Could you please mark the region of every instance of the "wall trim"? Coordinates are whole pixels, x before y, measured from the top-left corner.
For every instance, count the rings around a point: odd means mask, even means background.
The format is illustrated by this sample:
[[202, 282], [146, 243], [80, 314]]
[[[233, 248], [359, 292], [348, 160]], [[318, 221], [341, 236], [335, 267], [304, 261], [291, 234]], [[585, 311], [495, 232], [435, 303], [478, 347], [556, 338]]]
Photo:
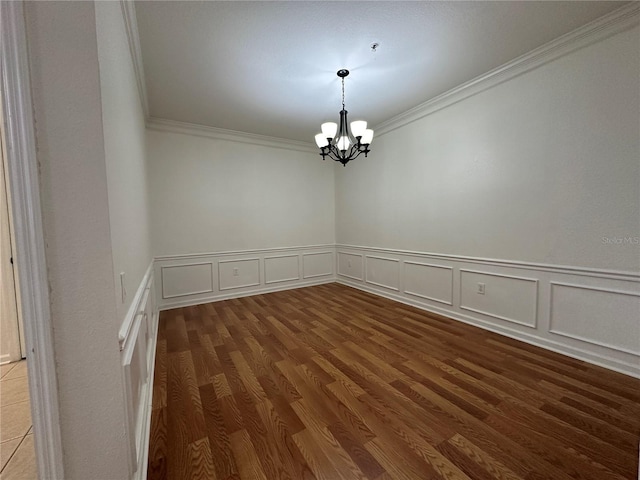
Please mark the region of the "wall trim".
[[[438, 267], [449, 268], [453, 274], [452, 295], [452, 305], [402, 291], [397, 292], [368, 283], [362, 279], [348, 277], [338, 272], [337, 282], [458, 320], [535, 345], [636, 377], [640, 378], [640, 354], [629, 350], [625, 345], [600, 345], [577, 337], [570, 340], [563, 336], [554, 334], [550, 310], [553, 284], [568, 283], [588, 283], [585, 288], [640, 297], [640, 278], [636, 274], [628, 275], [602, 270], [551, 267], [513, 262], [461, 257], [450, 255], [438, 255], [389, 249], [349, 246], [341, 247], [339, 243], [335, 254], [373, 255], [377, 252], [383, 252], [385, 256], [394, 257], [405, 263], [418, 263], [421, 258], [437, 258]], [[534, 322], [522, 322], [503, 316], [504, 312], [489, 313], [470, 306], [462, 305], [462, 276], [464, 272], [487, 274], [487, 282], [492, 283], [498, 278], [512, 279], [518, 281], [532, 282], [535, 287], [535, 300], [532, 291], [521, 299], [529, 314], [533, 315]], [[629, 315], [626, 310], [615, 310], [615, 315]], [[400, 285], [406, 284], [406, 279], [400, 279]], [[533, 313], [530, 302], [535, 302]]]
[[493, 324], [463, 313], [446, 309], [407, 298], [389, 291], [376, 289], [364, 283], [358, 283], [343, 279], [337, 279], [336, 283], [342, 284], [360, 290], [408, 305], [415, 307], [422, 310], [440, 315], [508, 337], [564, 355], [609, 369], [624, 374], [640, 379], [640, 367], [636, 364], [617, 359], [596, 354], [580, 348], [557, 342], [504, 326]]
[[414, 265], [423, 266], [448, 270], [451, 272], [451, 291], [452, 293], [449, 301], [445, 301], [445, 300], [420, 294], [416, 292], [412, 292], [403, 287], [403, 293], [448, 305], [453, 306], [454, 277], [453, 271], [453, 267], [440, 265], [417, 262], [404, 260], [402, 265]]
[[151, 277], [153, 273], [153, 261], [152, 259], [142, 279], [134, 296], [127, 312], [120, 327], [118, 336], [120, 348], [120, 352], [125, 348], [125, 344], [127, 344], [129, 339], [136, 315], [140, 313], [139, 310], [140, 303]]
[[[265, 280], [265, 284], [269, 284], [294, 281], [300, 280], [300, 254], [282, 254], [284, 255], [267, 256], [263, 257], [265, 263], [264, 270]], [[287, 278], [285, 279], [271, 280], [267, 280], [267, 260], [274, 259], [278, 259], [281, 258], [296, 258], [297, 262], [297, 269], [298, 273], [296, 277]]]
[[303, 152], [317, 154], [319, 150], [310, 143], [238, 131], [166, 119], [155, 117], [149, 117], [147, 124], [147, 128], [154, 131], [167, 132], [208, 138], [262, 146]]
[[[146, 462], [148, 458], [150, 420], [152, 404], [153, 386], [153, 373], [155, 365], [155, 351], [157, 342], [158, 322], [159, 317], [154, 294], [155, 283], [153, 259], [139, 285], [131, 305], [121, 325], [119, 333], [122, 375], [122, 394], [125, 402], [126, 436], [129, 451], [128, 458], [130, 478], [140, 480], [146, 477]], [[133, 394], [138, 385], [132, 385], [131, 371], [134, 366], [132, 361], [137, 348], [144, 348], [143, 366], [139, 362], [136, 366], [144, 368], [144, 381], [140, 386], [138, 405], [133, 403]], [[148, 341], [140, 336], [142, 332], [150, 337]], [[148, 311], [150, 307], [151, 322], [148, 319]]]
[[[164, 299], [184, 296], [189, 295], [193, 295], [212, 292], [214, 288], [213, 270], [213, 262], [200, 262], [198, 263], [189, 263], [185, 264], [169, 265], [161, 266], [160, 269], [161, 298]], [[164, 287], [164, 278], [162, 272], [166, 269], [182, 267], [195, 266], [200, 266], [203, 265], [211, 265], [211, 288], [207, 290], [196, 291], [183, 294], [166, 295]]]
[[576, 50], [620, 32], [638, 23], [640, 12], [640, 5], [636, 2], [632, 2], [591, 22], [545, 44], [507, 63], [456, 87], [417, 106], [376, 125], [376, 135], [379, 137], [399, 128], [491, 88], [510, 79], [541, 66]]
[[302, 278], [304, 279], [321, 277], [325, 277], [334, 274], [333, 270], [326, 273], [315, 274], [311, 275], [306, 275], [304, 267], [304, 258], [308, 256], [321, 255], [332, 255], [335, 253], [332, 251], [326, 251], [322, 252], [303, 253], [301, 254], [302, 258]]
[[150, 444], [150, 431], [153, 400], [153, 384], [155, 376], [155, 363], [157, 342], [157, 338], [159, 323], [159, 312], [154, 304], [154, 311], [152, 325], [154, 326], [150, 348], [151, 350], [149, 377], [150, 387], [147, 391], [146, 400], [143, 405], [144, 411], [142, 412], [143, 418], [143, 422], [141, 434], [141, 443], [140, 447], [142, 455], [140, 459], [141, 464], [133, 476], [134, 480], [147, 480], [149, 450]]
[[[250, 254], [267, 254], [277, 252], [282, 252], [296, 250], [306, 250], [328, 248], [332, 249], [335, 248], [335, 244], [319, 244], [317, 245], [312, 245], [285, 247], [275, 247], [259, 249], [229, 250], [207, 252], [183, 254], [160, 255], [154, 257], [154, 261], [163, 261], [178, 260], [187, 258], [191, 258], [215, 256], [234, 256]], [[325, 253], [333, 253], [333, 251], [328, 252], [320, 252], [306, 253], [303, 255], [309, 255]]]
[[239, 258], [241, 259], [225, 260], [219, 260], [217, 264], [234, 263], [243, 262], [247, 261], [258, 262], [258, 282], [228, 287], [222, 287], [222, 280], [220, 272], [220, 269], [218, 269], [218, 290], [223, 291], [244, 288], [260, 285], [261, 272], [260, 265], [260, 258]]
[[460, 281], [462, 284], [462, 273], [472, 273], [524, 281], [533, 282], [535, 285], [535, 299], [534, 320], [533, 324], [524, 322], [511, 318], [483, 311], [463, 305], [462, 300], [462, 289], [460, 289], [459, 308], [465, 310], [477, 313], [520, 325], [531, 328], [536, 329], [538, 325], [538, 313], [539, 291], [539, 280], [519, 276], [502, 274], [490, 272], [466, 269], [459, 269], [460, 277]]
[[387, 285], [369, 280], [369, 268], [367, 260], [370, 258], [379, 260], [395, 262], [398, 266], [397, 277], [398, 285], [400, 285], [400, 273], [399, 269], [400, 261], [399, 259], [383, 257], [372, 255], [365, 255], [365, 276], [364, 281], [371, 284], [399, 292], [401, 288]]
[[639, 355], [639, 353], [625, 348], [617, 347], [613, 345], [584, 337], [563, 332], [554, 329], [553, 323], [554, 319], [553, 310], [553, 292], [555, 286], [559, 286], [573, 288], [611, 293], [631, 296], [640, 297], [640, 293], [627, 291], [616, 289], [610, 289], [585, 285], [581, 285], [568, 283], [550, 281], [550, 288], [549, 315], [549, 332], [555, 335], [557, 335], [602, 347], [615, 351], [619, 351], [633, 355]]
[[247, 291], [226, 293], [208, 296], [195, 299], [187, 299], [179, 301], [166, 303], [158, 308], [161, 311], [184, 307], [199, 305], [238, 298], [295, 289], [302, 288], [335, 282], [335, 278], [325, 278], [327, 279], [313, 281], [301, 282], [291, 285], [282, 285], [258, 288]]
[[[312, 245], [229, 251], [222, 251], [206, 254], [192, 254], [169, 256], [159, 256], [154, 258], [154, 274], [160, 281], [163, 268], [180, 267], [186, 264], [205, 262], [213, 264], [215, 281], [213, 290], [209, 292], [202, 292], [196, 295], [180, 295], [173, 298], [162, 298], [159, 281], [156, 292], [160, 298], [158, 305], [163, 309], [200, 304], [218, 300], [314, 285], [334, 281], [335, 277], [335, 248], [333, 244]], [[268, 272], [270, 262], [293, 257], [297, 260], [297, 273], [290, 278], [269, 279]], [[314, 254], [318, 260], [314, 263], [316, 269], [325, 270], [317, 274], [304, 276], [304, 258]], [[251, 262], [252, 268], [250, 274], [239, 266], [237, 262]], [[229, 265], [239, 267], [241, 278], [233, 277]], [[234, 282], [246, 282], [241, 285], [235, 285]], [[203, 283], [202, 279], [194, 287]]]
[[2, 74], [0, 80], [4, 104], [2, 113], [4, 122], [7, 147], [6, 178], [10, 190], [14, 232], [17, 248], [14, 254], [19, 271], [19, 284], [29, 370], [28, 380], [31, 400], [31, 412], [36, 443], [35, 454], [39, 478], [65, 478], [60, 426], [56, 364], [54, 351], [44, 235], [43, 231], [37, 156], [29, 72], [29, 65], [23, 2], [0, 2], [0, 56]]
[[149, 111], [148, 98], [143, 64], [135, 6], [133, 0], [120, 0], [121, 8], [127, 34], [127, 38], [138, 89], [139, 97], [146, 123], [149, 118]]
[[477, 257], [406, 250], [345, 244], [336, 244], [337, 249], [380, 252], [383, 253], [442, 260], [498, 266], [558, 273], [622, 280], [636, 281], [640, 280], [640, 272], [613, 270], [584, 267], [547, 264], [481, 257]]
[[336, 251], [336, 261], [339, 267], [339, 258], [340, 254], [356, 256], [360, 257], [362, 261], [362, 267], [360, 271], [360, 277], [358, 277], [342, 273], [341, 273], [339, 268], [337, 268], [336, 271], [337, 276], [341, 276], [361, 281], [365, 281], [364, 280], [366, 273], [366, 262], [364, 258], [364, 254], [346, 252], [342, 252]]

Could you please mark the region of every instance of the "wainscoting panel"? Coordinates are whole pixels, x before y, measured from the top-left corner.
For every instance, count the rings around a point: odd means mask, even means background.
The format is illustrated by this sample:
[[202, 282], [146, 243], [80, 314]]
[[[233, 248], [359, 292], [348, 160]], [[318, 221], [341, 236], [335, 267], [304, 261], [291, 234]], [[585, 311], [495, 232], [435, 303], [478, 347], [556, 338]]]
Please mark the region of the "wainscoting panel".
[[355, 253], [338, 252], [338, 276], [347, 277], [354, 280], [363, 281], [364, 277], [364, 262], [362, 254]]
[[299, 256], [296, 254], [291, 254], [287, 255], [284, 255], [265, 257], [265, 284], [292, 281], [300, 280], [299, 267]]
[[221, 291], [255, 286], [260, 285], [260, 258], [250, 258], [248, 259], [224, 260], [220, 260], [218, 269], [219, 277], [219, 288]]
[[448, 305], [453, 305], [453, 268], [449, 266], [445, 266], [409, 261], [404, 261], [404, 293], [414, 296]]
[[158, 318], [155, 302], [156, 297], [154, 289], [153, 263], [148, 269], [135, 295], [130, 308], [120, 328], [119, 335], [124, 384], [123, 389], [127, 421], [126, 432], [130, 455], [129, 462], [130, 478], [141, 479], [146, 477], [146, 462], [148, 447], [153, 381], [153, 376]]
[[162, 298], [169, 298], [213, 292], [213, 266], [211, 262], [203, 262], [201, 263], [187, 263], [179, 265], [163, 266], [161, 270]]
[[366, 282], [375, 285], [399, 292], [399, 285], [400, 277], [399, 268], [400, 264], [398, 259], [366, 255]]
[[611, 289], [597, 288], [585, 285], [556, 283], [551, 282], [550, 329], [551, 333], [609, 348], [627, 352], [631, 354], [640, 355], [640, 294], [635, 292]]
[[[414, 306], [576, 358], [640, 378], [640, 276], [639, 272], [609, 271], [577, 267], [548, 265], [380, 248], [337, 244], [338, 282]], [[366, 258], [366, 270], [361, 264]]]
[[[499, 274], [460, 269], [461, 276], [460, 308], [508, 322], [519, 324], [536, 329], [537, 317], [538, 280], [529, 278], [518, 277]], [[480, 286], [484, 289], [484, 293], [479, 293]]]
[[[167, 296], [165, 285], [158, 289], [158, 293], [162, 293], [159, 308], [164, 309], [206, 303], [214, 301], [287, 289], [313, 285], [335, 281], [334, 264], [335, 246], [331, 244], [296, 247], [288, 247], [252, 250], [206, 253], [156, 257], [155, 262], [156, 278], [160, 284], [168, 271], [177, 270], [186, 275], [193, 273], [183, 284], [188, 285], [179, 292], [176, 287], [172, 287], [171, 296]], [[205, 264], [211, 265], [213, 282], [207, 279], [203, 273], [195, 270], [179, 270], [182, 265]]]
[[306, 253], [302, 255], [303, 263], [303, 279], [315, 278], [320, 277], [334, 275], [334, 270], [333, 251], [326, 252]]

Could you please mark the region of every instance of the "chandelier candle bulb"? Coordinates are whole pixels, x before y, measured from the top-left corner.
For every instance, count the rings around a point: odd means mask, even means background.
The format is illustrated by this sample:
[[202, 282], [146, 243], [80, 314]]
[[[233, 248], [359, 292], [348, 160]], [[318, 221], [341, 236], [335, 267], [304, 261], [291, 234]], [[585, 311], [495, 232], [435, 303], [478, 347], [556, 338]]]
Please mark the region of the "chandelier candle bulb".
[[337, 123], [331, 122], [326, 122], [321, 125], [321, 129], [322, 133], [326, 139], [332, 139], [336, 136], [338, 128], [338, 127]]
[[364, 131], [361, 139], [360, 142], [365, 145], [369, 145], [371, 142], [373, 138], [374, 132], [372, 129], [365, 129], [365, 131]]
[[342, 69], [337, 72], [337, 76], [341, 79], [342, 87], [342, 109], [339, 113], [340, 117], [340, 121], [339, 125], [333, 122], [326, 122], [321, 125], [321, 129], [322, 133], [316, 135], [315, 140], [317, 145], [320, 149], [320, 154], [324, 160], [328, 157], [343, 164], [343, 166], [363, 153], [365, 157], [370, 153], [369, 146], [373, 137], [373, 130], [367, 128], [367, 122], [362, 120], [358, 120], [351, 123], [351, 133], [349, 130], [349, 124], [347, 118], [348, 113], [345, 107], [344, 92], [344, 80], [349, 74], [349, 70]]
[[329, 141], [326, 136], [322, 133], [318, 133], [320, 134], [315, 135], [315, 140], [318, 147], [321, 148], [325, 147], [329, 145]]
[[351, 130], [354, 137], [362, 137], [364, 133], [367, 128], [367, 123], [366, 121], [358, 120], [359, 121], [355, 121], [351, 122]]

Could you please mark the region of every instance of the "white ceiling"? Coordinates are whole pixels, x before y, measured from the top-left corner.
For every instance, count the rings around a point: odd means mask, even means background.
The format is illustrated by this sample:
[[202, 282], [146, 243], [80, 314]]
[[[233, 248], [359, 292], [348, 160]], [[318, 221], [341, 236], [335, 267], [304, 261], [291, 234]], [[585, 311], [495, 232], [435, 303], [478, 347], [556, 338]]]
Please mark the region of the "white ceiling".
[[[335, 71], [348, 68], [352, 73], [346, 80], [346, 104], [350, 120], [364, 119], [374, 126], [597, 18], [628, 2], [570, 1], [427, 2], [345, 1], [208, 1], [138, 1], [136, 9], [150, 113], [152, 117], [309, 142], [323, 121], [337, 121], [340, 108], [340, 83]], [[373, 41], [381, 44], [376, 53], [370, 51]]]

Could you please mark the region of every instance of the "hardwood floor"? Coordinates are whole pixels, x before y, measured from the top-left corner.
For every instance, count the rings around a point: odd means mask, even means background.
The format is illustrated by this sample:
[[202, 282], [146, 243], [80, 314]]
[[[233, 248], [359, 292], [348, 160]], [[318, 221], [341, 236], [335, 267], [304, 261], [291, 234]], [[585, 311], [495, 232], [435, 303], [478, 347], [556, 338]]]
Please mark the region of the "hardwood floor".
[[461, 479], [594, 479], [635, 479], [638, 471], [638, 440], [640, 433], [640, 381], [623, 375], [338, 284], [329, 284], [161, 312], [155, 371], [148, 479], [316, 479], [320, 480]]

